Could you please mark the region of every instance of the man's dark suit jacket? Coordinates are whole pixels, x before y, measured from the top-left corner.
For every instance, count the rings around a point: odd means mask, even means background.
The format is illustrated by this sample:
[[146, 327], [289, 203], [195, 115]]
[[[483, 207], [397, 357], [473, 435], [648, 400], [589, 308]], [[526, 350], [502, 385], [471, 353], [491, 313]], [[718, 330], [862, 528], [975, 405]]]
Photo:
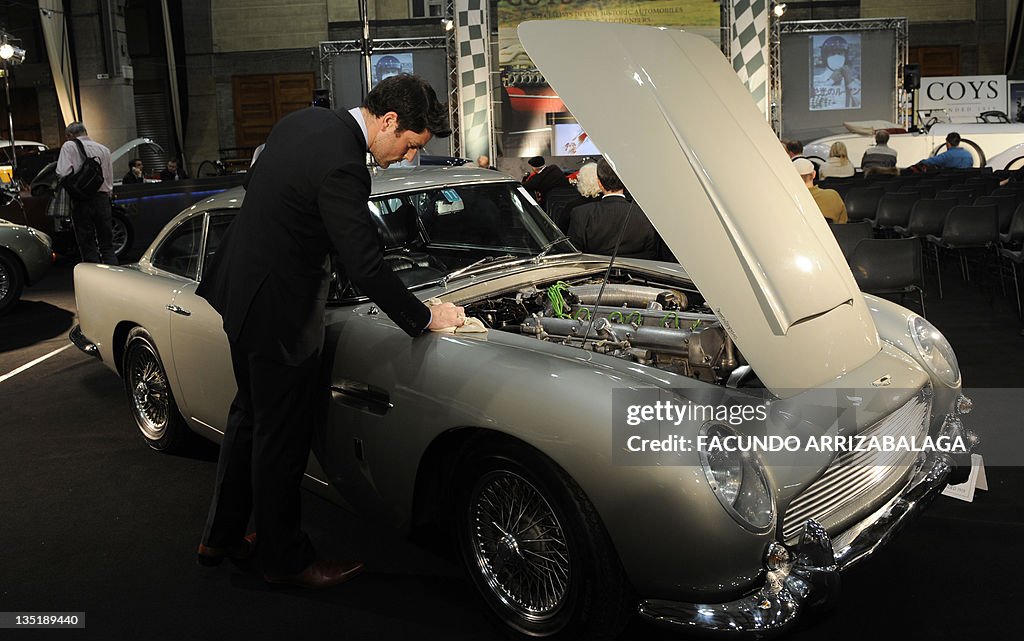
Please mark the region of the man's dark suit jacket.
[[523, 184], [528, 190], [540, 193], [542, 201], [546, 196], [549, 190], [560, 187], [569, 187], [570, 183], [560, 168], [555, 165], [548, 165], [539, 172], [528, 176], [524, 179]]
[[651, 259], [658, 259], [662, 253], [660, 237], [641, 209], [635, 203], [620, 196], [606, 196], [599, 201], [575, 207], [570, 213], [568, 237], [577, 248], [588, 253], [611, 255], [624, 221], [628, 212], [629, 220], [618, 249], [618, 256]]
[[249, 348], [287, 365], [296, 365], [320, 352], [324, 334], [324, 314], [329, 282], [327, 257], [334, 246], [348, 278], [401, 328], [412, 336], [419, 335], [430, 321], [430, 311], [408, 291], [383, 260], [378, 234], [367, 207], [372, 182], [366, 166], [366, 142], [360, 127], [350, 114], [313, 106], [286, 116], [273, 128], [262, 154], [249, 174], [244, 202], [218, 249], [197, 291], [221, 314], [229, 341], [236, 342], [244, 335]]

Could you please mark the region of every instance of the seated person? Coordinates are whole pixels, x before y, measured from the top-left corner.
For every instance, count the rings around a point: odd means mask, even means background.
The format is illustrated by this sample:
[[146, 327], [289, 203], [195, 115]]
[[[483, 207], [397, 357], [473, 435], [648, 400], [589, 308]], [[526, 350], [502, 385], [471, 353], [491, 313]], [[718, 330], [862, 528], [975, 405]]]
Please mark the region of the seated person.
[[974, 163], [974, 158], [970, 152], [960, 146], [961, 138], [957, 132], [951, 132], [946, 137], [946, 151], [922, 160], [909, 169], [916, 172], [938, 169], [964, 169], [971, 168]]
[[161, 171], [160, 177], [161, 181], [180, 180], [190, 178], [183, 169], [179, 168], [177, 160], [173, 159], [167, 160], [166, 168]]
[[574, 245], [583, 252], [610, 255], [615, 251], [618, 240], [617, 256], [650, 259], [660, 259], [663, 249], [663, 244], [653, 226], [636, 203], [626, 198], [624, 186], [606, 159], [602, 158], [597, 164], [597, 177], [603, 196], [599, 201], [575, 207], [570, 213], [568, 236]]
[[875, 145], [868, 147], [863, 154], [860, 165], [862, 169], [866, 170], [873, 167], [895, 167], [897, 160], [897, 151], [887, 145], [890, 135], [888, 131], [884, 130], [877, 130], [874, 135]]
[[798, 158], [804, 158], [803, 151], [804, 153], [804, 147], [801, 141], [797, 140], [784, 140], [780, 141], [792, 161]]
[[845, 204], [836, 190], [828, 189], [822, 189], [814, 184], [816, 173], [813, 163], [806, 159], [797, 159], [792, 162], [794, 167], [800, 175], [819, 208], [823, 216], [834, 223], [841, 224], [847, 223], [848, 217]]
[[122, 184], [135, 184], [144, 182], [143, 171], [143, 162], [137, 158], [132, 158], [129, 163], [129, 170], [122, 179]]
[[855, 170], [848, 158], [848, 153], [845, 144], [837, 141], [830, 148], [828, 161], [820, 167], [820, 176], [823, 178], [848, 178], [854, 176]]

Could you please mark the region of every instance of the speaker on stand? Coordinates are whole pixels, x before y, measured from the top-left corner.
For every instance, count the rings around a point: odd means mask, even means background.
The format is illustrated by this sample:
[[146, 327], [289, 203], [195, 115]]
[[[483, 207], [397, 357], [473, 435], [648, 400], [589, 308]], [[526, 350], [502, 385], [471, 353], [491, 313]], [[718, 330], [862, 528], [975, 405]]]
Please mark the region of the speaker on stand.
[[920, 88], [921, 78], [920, 65], [915, 63], [903, 65], [903, 89], [909, 93], [909, 101], [911, 113], [911, 122], [910, 131], [918, 131], [916, 106], [916, 90]]

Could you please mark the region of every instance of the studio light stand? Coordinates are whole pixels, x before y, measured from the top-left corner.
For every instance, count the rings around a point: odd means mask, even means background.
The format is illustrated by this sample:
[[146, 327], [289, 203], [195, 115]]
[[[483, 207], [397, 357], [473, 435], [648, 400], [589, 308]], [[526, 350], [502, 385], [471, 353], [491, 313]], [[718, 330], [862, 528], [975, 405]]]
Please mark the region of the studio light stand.
[[23, 62], [26, 54], [25, 50], [12, 44], [9, 40], [8, 34], [4, 33], [0, 38], [0, 61], [2, 61], [2, 72], [5, 88], [5, 102], [8, 115], [8, 124], [10, 144], [10, 152], [13, 182], [13, 174], [17, 169], [15, 137], [13, 121], [13, 112], [10, 87], [10, 72], [12, 67]]

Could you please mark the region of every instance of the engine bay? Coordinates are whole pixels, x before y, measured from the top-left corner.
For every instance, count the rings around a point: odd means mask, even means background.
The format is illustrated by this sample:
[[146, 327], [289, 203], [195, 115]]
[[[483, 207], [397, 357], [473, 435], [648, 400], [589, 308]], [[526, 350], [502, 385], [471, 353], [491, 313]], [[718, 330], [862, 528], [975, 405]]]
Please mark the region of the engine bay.
[[701, 295], [691, 285], [685, 288], [658, 282], [644, 276], [619, 270], [610, 274], [608, 279], [592, 277], [538, 284], [465, 303], [467, 315], [478, 318], [492, 330], [512, 332], [551, 342], [612, 356], [712, 383], [727, 383], [734, 386], [753, 376], [735, 345]]

